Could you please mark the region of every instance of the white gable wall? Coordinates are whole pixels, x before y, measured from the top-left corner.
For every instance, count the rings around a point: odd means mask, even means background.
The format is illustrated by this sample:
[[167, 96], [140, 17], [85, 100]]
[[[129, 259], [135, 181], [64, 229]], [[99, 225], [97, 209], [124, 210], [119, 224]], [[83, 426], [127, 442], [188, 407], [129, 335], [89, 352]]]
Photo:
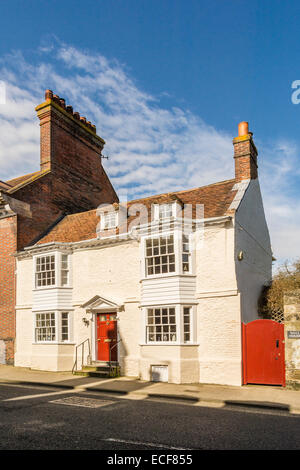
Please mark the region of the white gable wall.
[[[269, 233], [266, 222], [258, 178], [250, 181], [249, 185], [241, 202], [236, 213], [235, 220], [235, 253], [234, 255], [238, 288], [241, 293], [241, 302], [242, 322], [247, 323], [258, 318], [257, 308], [257, 304], [263, 285], [268, 284], [271, 279], [272, 273], [272, 254]], [[243, 255], [243, 259], [239, 261], [237, 256], [241, 251]]]

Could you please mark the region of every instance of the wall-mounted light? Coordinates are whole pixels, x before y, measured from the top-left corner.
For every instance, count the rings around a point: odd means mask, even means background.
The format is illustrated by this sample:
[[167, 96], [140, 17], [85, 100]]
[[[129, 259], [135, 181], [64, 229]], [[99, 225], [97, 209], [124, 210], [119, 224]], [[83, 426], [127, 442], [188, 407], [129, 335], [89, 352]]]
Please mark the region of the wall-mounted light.
[[85, 317], [82, 318], [83, 323], [87, 326], [89, 325], [89, 320]]

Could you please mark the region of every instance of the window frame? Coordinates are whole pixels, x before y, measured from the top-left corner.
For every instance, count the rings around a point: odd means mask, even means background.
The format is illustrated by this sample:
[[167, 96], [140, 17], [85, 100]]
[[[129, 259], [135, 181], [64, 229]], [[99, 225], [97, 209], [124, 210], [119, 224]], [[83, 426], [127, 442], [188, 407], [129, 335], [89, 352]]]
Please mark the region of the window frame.
[[[105, 212], [101, 213], [100, 218], [100, 230], [102, 231], [106, 230], [110, 230], [114, 229], [118, 227], [119, 219], [119, 215], [118, 211], [108, 211], [110, 212]], [[115, 225], [109, 225], [108, 227], [104, 226], [106, 225], [106, 223], [105, 221], [106, 217], [111, 217], [113, 214], [115, 217]]]
[[[163, 304], [156, 305], [146, 306], [142, 308], [143, 321], [142, 324], [143, 331], [142, 332], [142, 340], [140, 344], [143, 346], [160, 346], [158, 345], [167, 346], [198, 346], [199, 344], [197, 340], [197, 319], [196, 315], [197, 307], [195, 304], [186, 303], [182, 304], [171, 304], [161, 305]], [[151, 309], [162, 309], [165, 308], [175, 308], [176, 341], [148, 341], [148, 310]], [[189, 341], [184, 341], [184, 308], [190, 308], [190, 337]]]
[[[33, 344], [40, 344], [38, 345], [45, 344], [51, 345], [58, 344], [74, 344], [73, 337], [73, 311], [64, 309], [65, 310], [56, 310], [38, 311], [34, 312], [33, 317]], [[37, 340], [37, 315], [46, 315], [48, 314], [53, 314], [54, 316], [55, 340]], [[62, 340], [62, 315], [68, 313], [68, 340]]]
[[[178, 204], [175, 200], [175, 202], [171, 201], [173, 202], [166, 202], [159, 204], [154, 204], [154, 220], [157, 221], [161, 221], [170, 220], [171, 218], [175, 218], [177, 214], [177, 208]], [[167, 205], [172, 207], [171, 208], [172, 215], [168, 217], [160, 217], [160, 208]]]
[[[141, 241], [141, 249], [140, 253], [141, 257], [141, 279], [143, 280], [166, 277], [173, 276], [189, 276], [194, 275], [194, 254], [191, 248], [192, 241], [191, 238], [191, 234], [185, 234], [180, 230], [175, 230], [169, 231], [164, 231], [158, 232], [154, 234], [148, 235], [143, 237]], [[147, 269], [147, 240], [159, 238], [164, 237], [169, 237], [173, 235], [174, 250], [175, 262], [175, 271], [172, 272], [148, 274]], [[189, 269], [188, 271], [183, 271], [183, 236], [188, 237], [189, 247], [188, 257]]]
[[[57, 288], [71, 288], [72, 277], [71, 261], [71, 257], [70, 252], [64, 251], [50, 251], [52, 252], [42, 253], [33, 256], [33, 290], [45, 290]], [[37, 260], [48, 256], [54, 256], [55, 274], [55, 283], [50, 285], [46, 285], [38, 286], [37, 283]], [[68, 283], [63, 285], [62, 280], [62, 270], [63, 256], [67, 256], [67, 267], [68, 277]]]
[[[144, 274], [145, 278], [150, 279], [148, 278], [162, 277], [171, 275], [175, 275], [178, 271], [178, 267], [176, 258], [177, 245], [177, 241], [174, 232], [168, 233], [162, 233], [153, 235], [149, 237], [145, 237], [143, 245], [143, 256]], [[172, 236], [173, 238], [173, 245], [174, 249], [173, 253], [167, 253], [163, 254], [159, 253], [158, 255], [147, 256], [147, 241], [152, 240], [156, 240], [156, 239], [160, 240], [163, 238], [168, 238]], [[174, 255], [174, 263], [167, 262], [168, 263], [161, 263], [157, 264], [161, 267], [166, 264], [168, 266], [174, 264], [174, 271], [169, 271], [164, 273], [162, 272], [158, 273], [148, 274], [148, 264], [147, 259], [154, 259], [153, 267], [155, 267], [155, 258], [161, 258], [164, 256], [168, 257]], [[160, 242], [158, 246], [159, 248], [159, 252], [161, 247]]]
[[[56, 254], [54, 253], [47, 253], [35, 257], [34, 262], [34, 284], [36, 289], [45, 289], [53, 287], [55, 287], [57, 283], [57, 265]], [[38, 285], [38, 274], [41, 273], [48, 273], [50, 272], [54, 272], [54, 283], [42, 285]], [[45, 258], [45, 264], [47, 263], [46, 259], [48, 258], [50, 259], [49, 263], [52, 264], [51, 258], [54, 258], [54, 270], [47, 270], [41, 271], [43, 270], [37, 271], [38, 266], [38, 262]], [[40, 265], [42, 264], [40, 261]]]

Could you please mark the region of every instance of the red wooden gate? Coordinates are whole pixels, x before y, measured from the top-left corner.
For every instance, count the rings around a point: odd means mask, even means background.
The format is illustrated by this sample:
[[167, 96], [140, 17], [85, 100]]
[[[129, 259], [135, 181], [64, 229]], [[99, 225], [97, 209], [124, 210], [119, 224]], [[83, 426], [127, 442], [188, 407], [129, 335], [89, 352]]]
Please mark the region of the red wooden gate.
[[285, 386], [285, 368], [284, 345], [284, 325], [271, 320], [256, 320], [246, 324], [242, 324], [243, 338], [243, 384], [255, 384], [278, 385]]

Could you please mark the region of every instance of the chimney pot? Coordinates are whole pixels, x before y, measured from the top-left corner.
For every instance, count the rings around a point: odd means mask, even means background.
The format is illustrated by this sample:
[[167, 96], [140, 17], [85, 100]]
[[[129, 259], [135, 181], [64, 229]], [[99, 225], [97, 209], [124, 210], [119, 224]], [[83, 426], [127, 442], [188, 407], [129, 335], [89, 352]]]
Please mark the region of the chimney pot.
[[249, 123], [245, 121], [238, 123], [238, 136], [243, 136], [249, 134]]
[[59, 99], [61, 107], [65, 109], [66, 105], [65, 104], [65, 99], [61, 98], [60, 97], [60, 101]]
[[85, 124], [86, 122], [86, 118], [82, 116], [81, 115], [80, 120], [83, 121], [81, 122]]
[[73, 115], [74, 118], [78, 120], [80, 120], [80, 116], [79, 112], [74, 112]]
[[71, 114], [73, 114], [73, 107], [71, 105], [67, 105], [66, 107], [66, 111]]
[[51, 99], [53, 98], [53, 94], [52, 90], [48, 89], [45, 91], [45, 98], [46, 100]]
[[58, 104], [60, 105], [60, 97], [56, 94], [53, 95], [53, 100]]

